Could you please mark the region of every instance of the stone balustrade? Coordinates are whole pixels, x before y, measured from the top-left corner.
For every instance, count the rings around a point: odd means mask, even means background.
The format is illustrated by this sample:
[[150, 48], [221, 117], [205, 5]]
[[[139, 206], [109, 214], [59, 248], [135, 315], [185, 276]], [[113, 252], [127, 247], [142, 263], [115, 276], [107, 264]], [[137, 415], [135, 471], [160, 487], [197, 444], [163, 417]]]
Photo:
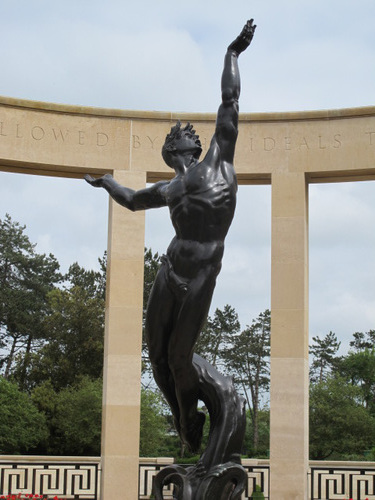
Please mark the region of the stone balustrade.
[[[15, 494], [42, 494], [47, 498], [53, 499], [56, 495], [59, 498], [79, 500], [100, 500], [100, 485], [101, 461], [100, 457], [21, 456], [0, 455], [0, 495]], [[313, 500], [321, 500], [325, 499], [334, 500], [354, 499], [359, 500], [375, 500], [375, 462], [348, 462], [310, 461], [308, 476], [308, 499]], [[270, 467], [269, 460], [255, 459], [243, 459], [243, 466], [248, 470], [248, 481], [243, 500], [250, 499], [256, 485], [260, 486], [266, 500], [270, 500]], [[174, 461], [170, 458], [161, 457], [157, 458], [139, 458], [139, 500], [148, 500], [152, 492], [153, 479], [160, 469]], [[171, 488], [165, 488], [165, 500], [172, 500], [173, 496]]]

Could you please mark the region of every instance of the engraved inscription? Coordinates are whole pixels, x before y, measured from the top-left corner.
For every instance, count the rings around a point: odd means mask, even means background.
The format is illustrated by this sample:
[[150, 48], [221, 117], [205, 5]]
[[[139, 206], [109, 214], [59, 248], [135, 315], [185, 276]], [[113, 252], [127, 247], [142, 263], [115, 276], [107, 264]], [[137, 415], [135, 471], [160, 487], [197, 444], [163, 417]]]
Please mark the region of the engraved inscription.
[[293, 137], [289, 136], [279, 139], [271, 136], [267, 136], [260, 138], [250, 137], [248, 140], [248, 144], [250, 148], [250, 152], [263, 151], [267, 153], [275, 151], [306, 151], [314, 149], [324, 150], [333, 148], [334, 149], [339, 149], [342, 145], [342, 138], [341, 134], [335, 134], [331, 136], [325, 136], [321, 135], [308, 137], [304, 136], [298, 137]]
[[4, 121], [0, 121], [0, 138], [4, 137], [20, 139], [29, 138], [37, 142], [42, 142], [47, 140], [61, 144], [77, 144], [81, 146], [89, 145], [90, 146], [94, 145], [98, 147], [103, 147], [110, 144], [110, 136], [104, 132], [95, 132], [90, 129], [89, 131], [85, 130], [64, 129], [56, 127], [47, 127], [36, 124], [30, 127], [25, 126], [21, 123], [8, 123]]
[[[277, 138], [269, 135], [262, 137], [247, 137], [246, 142], [250, 152], [263, 152], [267, 153], [285, 151], [298, 151], [321, 150], [338, 149], [342, 147], [343, 141], [342, 135], [337, 133], [329, 136], [321, 134], [314, 136], [288, 136], [281, 138]], [[131, 143], [133, 149], [155, 150], [160, 151], [164, 141], [164, 137], [147, 135], [142, 136], [133, 133]], [[207, 149], [207, 138], [203, 137], [201, 140], [203, 152]], [[370, 140], [375, 143], [375, 132], [368, 132], [374, 136], [370, 135]]]
[[102, 132], [98, 132], [97, 134], [96, 132], [96, 145], [100, 147], [106, 146], [107, 145], [109, 141], [109, 137], [106, 133]]
[[38, 126], [34, 126], [31, 130], [31, 135], [33, 139], [38, 141], [43, 139], [45, 135], [45, 132], [43, 128]]
[[149, 140], [151, 145], [151, 149], [154, 149], [155, 142], [158, 138], [159, 137], [155, 137], [153, 140], [150, 136], [146, 136], [148, 140]]
[[375, 142], [375, 131], [368, 131], [370, 132], [366, 132], [367, 137], [368, 135], [369, 145], [371, 145], [372, 146]]
[[52, 128], [53, 135], [56, 141], [57, 141], [60, 139], [63, 141], [61, 142], [65, 142], [65, 140], [68, 134], [68, 131], [63, 131], [59, 129], [59, 130]]
[[[132, 134], [132, 139], [131, 141], [133, 149], [140, 149], [155, 150], [160, 151], [164, 143], [165, 137], [167, 134], [166, 132], [165, 136], [159, 137], [161, 136], [155, 136], [146, 135], [142, 137], [136, 134]], [[200, 137], [203, 152], [207, 149], [207, 137]]]
[[138, 149], [142, 146], [141, 145], [140, 139], [138, 135], [133, 135], [132, 138], [132, 145], [133, 149]]

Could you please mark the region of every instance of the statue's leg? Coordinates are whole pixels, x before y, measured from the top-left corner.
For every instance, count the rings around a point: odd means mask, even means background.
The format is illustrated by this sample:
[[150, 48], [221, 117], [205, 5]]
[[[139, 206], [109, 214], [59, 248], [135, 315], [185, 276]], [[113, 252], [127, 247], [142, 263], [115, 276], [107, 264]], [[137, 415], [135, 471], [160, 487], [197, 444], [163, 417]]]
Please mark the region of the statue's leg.
[[149, 355], [154, 377], [157, 384], [167, 401], [170, 407], [178, 427], [180, 416], [179, 406], [176, 395], [173, 377], [168, 362], [168, 347], [171, 334], [173, 327], [173, 319], [176, 302], [175, 298], [167, 284], [163, 264], [158, 273], [151, 291], [146, 313], [145, 332], [146, 340], [149, 351]]
[[192, 451], [197, 451], [200, 445], [204, 422], [204, 414], [197, 411], [199, 384], [197, 373], [192, 363], [193, 351], [196, 342], [207, 317], [216, 281], [217, 272], [209, 266], [200, 271], [194, 279], [190, 280], [188, 290], [182, 301], [175, 319], [174, 328], [169, 340], [168, 359], [169, 366], [174, 378], [176, 396], [179, 404], [180, 416], [181, 438], [188, 444]]

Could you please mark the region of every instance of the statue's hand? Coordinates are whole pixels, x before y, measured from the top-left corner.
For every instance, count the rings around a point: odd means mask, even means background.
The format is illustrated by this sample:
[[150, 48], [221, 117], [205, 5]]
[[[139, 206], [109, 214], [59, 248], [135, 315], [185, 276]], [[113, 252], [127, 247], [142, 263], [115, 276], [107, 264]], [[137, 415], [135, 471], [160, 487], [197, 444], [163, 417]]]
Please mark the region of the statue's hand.
[[102, 177], [96, 179], [90, 175], [88, 174], [87, 173], [84, 177], [84, 178], [88, 183], [94, 187], [103, 187], [105, 179], [107, 178], [111, 178], [112, 176], [109, 174], [107, 174]]
[[239, 36], [228, 46], [228, 50], [233, 50], [238, 55], [242, 52], [247, 49], [251, 42], [253, 38], [256, 27], [253, 23], [253, 18], [246, 23]]

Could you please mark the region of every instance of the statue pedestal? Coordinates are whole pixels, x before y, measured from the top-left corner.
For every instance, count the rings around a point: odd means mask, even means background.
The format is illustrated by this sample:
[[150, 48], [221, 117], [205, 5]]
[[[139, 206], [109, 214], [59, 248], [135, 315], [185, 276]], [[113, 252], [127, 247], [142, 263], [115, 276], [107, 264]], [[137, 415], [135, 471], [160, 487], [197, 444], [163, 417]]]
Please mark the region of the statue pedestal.
[[175, 485], [173, 500], [239, 500], [245, 488], [247, 478], [247, 474], [244, 468], [238, 464], [229, 462], [228, 463], [216, 466], [205, 472], [199, 462], [195, 467], [184, 468], [178, 465], [168, 466], [158, 473], [155, 479], [155, 496], [157, 500], [163, 500], [163, 495], [162, 491], [163, 487], [171, 483]]

